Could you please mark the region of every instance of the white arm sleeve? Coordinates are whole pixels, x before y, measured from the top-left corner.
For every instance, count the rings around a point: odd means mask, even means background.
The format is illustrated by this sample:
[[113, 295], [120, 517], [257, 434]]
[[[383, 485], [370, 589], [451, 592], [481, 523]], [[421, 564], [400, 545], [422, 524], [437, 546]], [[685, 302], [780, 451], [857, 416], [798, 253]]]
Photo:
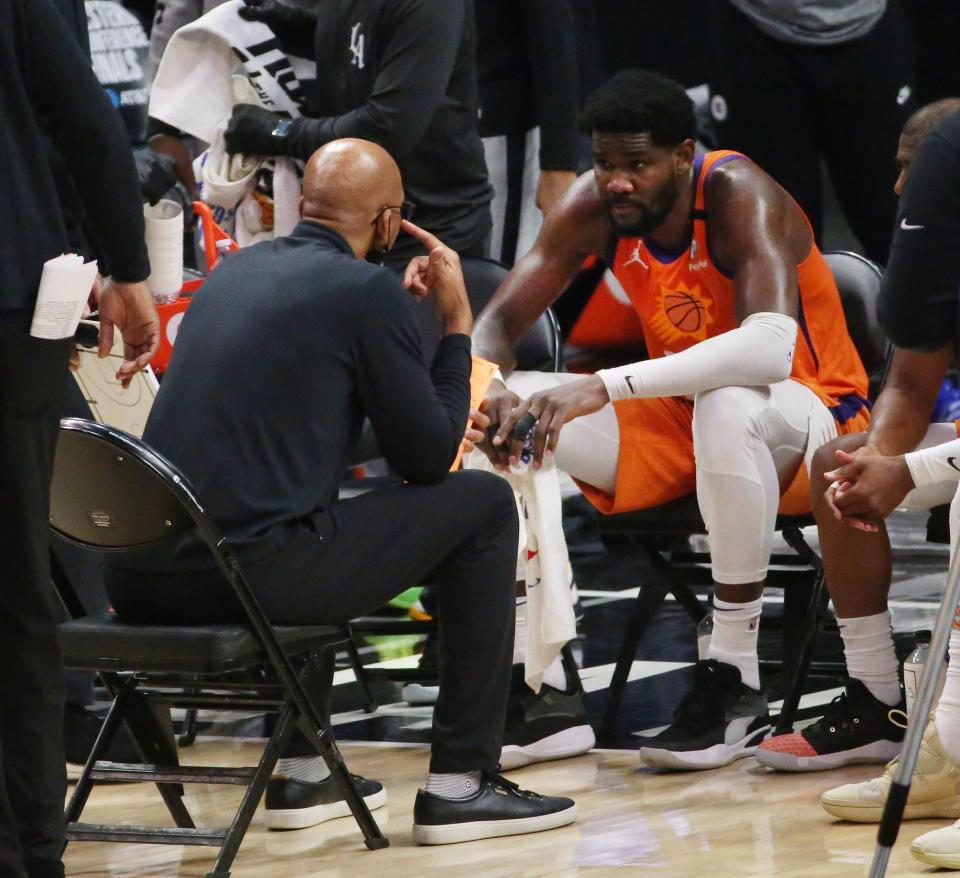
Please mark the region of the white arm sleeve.
[[760, 312], [748, 316], [740, 327], [706, 340], [675, 354], [597, 372], [604, 384], [612, 401], [646, 397], [683, 396], [727, 386], [760, 386], [778, 383], [787, 379], [791, 373], [798, 323], [791, 317], [778, 313]]
[[934, 483], [960, 480], [960, 439], [905, 454], [905, 460], [914, 482], [917, 487]]

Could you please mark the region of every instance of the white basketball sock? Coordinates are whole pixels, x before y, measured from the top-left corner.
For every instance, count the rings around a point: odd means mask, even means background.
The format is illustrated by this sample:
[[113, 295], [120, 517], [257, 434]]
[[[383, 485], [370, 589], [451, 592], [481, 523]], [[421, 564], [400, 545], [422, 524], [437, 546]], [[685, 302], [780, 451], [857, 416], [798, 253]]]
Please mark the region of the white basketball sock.
[[279, 759], [276, 768], [277, 773], [296, 780], [311, 783], [319, 783], [330, 777], [330, 769], [322, 758], [318, 756], [312, 757], [295, 757]]
[[561, 691], [565, 691], [567, 686], [566, 675], [561, 656], [558, 655], [544, 673], [542, 681], [543, 683]]
[[901, 690], [898, 672], [899, 664], [896, 656], [892, 634], [890, 611], [886, 611], [870, 616], [850, 618], [836, 618], [843, 641], [848, 676], [861, 681], [875, 698], [889, 706], [898, 705], [901, 699]]
[[527, 641], [527, 614], [526, 595], [516, 598], [515, 633], [514, 644], [513, 665], [525, 664]]
[[425, 791], [437, 796], [450, 799], [465, 799], [476, 793], [480, 785], [481, 771], [454, 773], [429, 773]]
[[733, 665], [739, 669], [743, 683], [756, 691], [760, 686], [757, 645], [759, 621], [762, 610], [762, 599], [741, 603], [725, 602], [714, 597], [713, 628], [707, 658]]
[[953, 762], [960, 763], [960, 630], [957, 625], [960, 618], [960, 608], [958, 608], [948, 645], [949, 662], [943, 691], [935, 712], [935, 722], [940, 741], [944, 751]]

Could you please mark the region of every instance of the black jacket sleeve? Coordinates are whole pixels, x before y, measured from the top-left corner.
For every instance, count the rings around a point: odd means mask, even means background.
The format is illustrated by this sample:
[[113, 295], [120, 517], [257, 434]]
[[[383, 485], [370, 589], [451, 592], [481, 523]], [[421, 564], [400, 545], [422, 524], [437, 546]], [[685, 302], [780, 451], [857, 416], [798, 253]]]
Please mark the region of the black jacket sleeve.
[[955, 135], [948, 138], [938, 129], [923, 142], [910, 169], [900, 206], [889, 262], [882, 284], [879, 305], [880, 319], [890, 338], [898, 347], [922, 350], [937, 349], [955, 339], [958, 328], [958, 302], [960, 298], [960, 113], [946, 121]]
[[470, 394], [471, 344], [468, 335], [448, 335], [441, 340], [429, 372], [424, 362], [410, 296], [386, 270], [376, 283], [368, 284], [360, 304], [362, 311], [354, 344], [358, 369], [356, 384], [364, 412], [371, 422], [380, 448], [388, 461], [407, 480], [414, 483], [434, 483], [442, 480], [451, 466], [463, 437], [469, 411]]
[[398, 0], [385, 5], [378, 35], [379, 56], [372, 90], [364, 105], [337, 117], [295, 120], [288, 133], [288, 153], [293, 157], [306, 159], [320, 146], [336, 138], [352, 137], [370, 140], [381, 145], [396, 159], [404, 158], [420, 143], [444, 97], [456, 61], [464, 25], [465, 5], [463, 0]]
[[532, 74], [535, 110], [540, 130], [540, 165], [542, 170], [576, 170], [578, 149], [578, 108], [579, 104], [574, 16], [569, 0], [523, 0], [520, 7], [526, 39], [527, 59]]
[[119, 280], [130, 282], [143, 280], [150, 274], [143, 234], [144, 225], [138, 179], [125, 127], [94, 74], [78, 42], [48, 0], [30, 0], [22, 4], [26, 49], [24, 56], [27, 73], [26, 82], [36, 111], [46, 121], [51, 138], [62, 156], [79, 191], [90, 224], [104, 252], [113, 275]]

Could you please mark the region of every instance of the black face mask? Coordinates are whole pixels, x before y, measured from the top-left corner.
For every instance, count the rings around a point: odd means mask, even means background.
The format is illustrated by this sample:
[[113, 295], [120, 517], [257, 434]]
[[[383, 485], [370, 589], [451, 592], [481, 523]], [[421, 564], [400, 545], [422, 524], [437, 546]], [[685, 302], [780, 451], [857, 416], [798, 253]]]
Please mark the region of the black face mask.
[[381, 267], [384, 263], [388, 250], [382, 249], [370, 249], [365, 257], [365, 261]]

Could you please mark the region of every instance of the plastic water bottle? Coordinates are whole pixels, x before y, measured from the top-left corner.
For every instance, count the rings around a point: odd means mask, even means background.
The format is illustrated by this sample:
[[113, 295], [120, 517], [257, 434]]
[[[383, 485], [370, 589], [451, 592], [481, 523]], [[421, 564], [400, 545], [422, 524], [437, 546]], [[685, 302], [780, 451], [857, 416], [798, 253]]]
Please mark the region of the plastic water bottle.
[[[923, 674], [930, 662], [930, 646], [932, 635], [931, 630], [920, 630], [915, 633], [916, 646], [914, 650], [904, 663], [903, 672], [906, 700], [906, 711], [909, 720], [913, 715], [913, 706], [920, 688]], [[939, 676], [937, 688], [933, 704], [937, 703], [944, 686], [947, 661], [943, 660], [937, 669]]]
[[709, 648], [713, 630], [713, 620], [712, 613], [708, 613], [698, 624], [697, 629], [697, 640], [698, 660], [706, 660], [707, 654]]

